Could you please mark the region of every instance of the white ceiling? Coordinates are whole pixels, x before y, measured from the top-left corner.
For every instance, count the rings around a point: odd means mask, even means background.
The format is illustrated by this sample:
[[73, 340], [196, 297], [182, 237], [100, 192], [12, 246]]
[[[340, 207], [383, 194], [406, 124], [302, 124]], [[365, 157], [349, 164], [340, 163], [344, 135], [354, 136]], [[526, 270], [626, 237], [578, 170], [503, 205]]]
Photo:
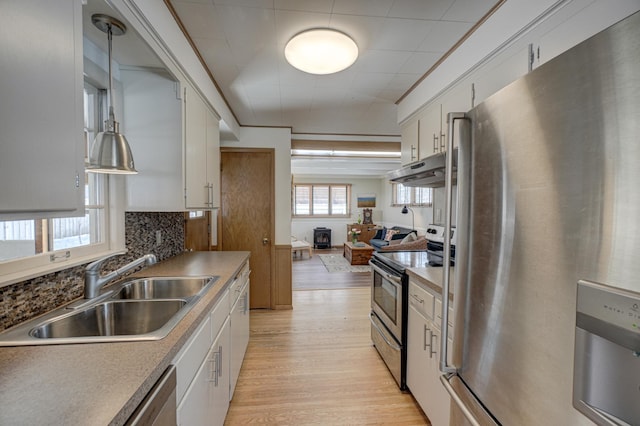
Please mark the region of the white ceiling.
[[[400, 135], [395, 102], [478, 21], [496, 4], [497, 0], [169, 0], [223, 93], [240, 124], [252, 126], [291, 126], [293, 133], [380, 135]], [[295, 69], [285, 61], [284, 46], [292, 36], [304, 30], [317, 27], [335, 28], [351, 36], [359, 47], [360, 55], [355, 64], [346, 70], [330, 75], [314, 76]]]
[[[498, 0], [168, 0], [234, 113], [240, 125], [290, 127], [295, 136], [321, 138], [325, 135], [345, 135], [352, 139], [378, 140], [386, 136], [399, 141], [400, 129], [397, 120], [396, 102], [477, 22], [496, 4]], [[360, 54], [356, 63], [346, 70], [330, 75], [314, 76], [295, 69], [284, 59], [284, 46], [291, 37], [304, 30], [317, 27], [335, 28], [351, 36], [359, 47]], [[378, 177], [401, 166], [399, 159], [346, 160], [338, 158], [313, 159], [296, 157], [292, 162], [292, 173], [299, 175], [354, 175], [362, 177]], [[122, 65], [162, 67], [159, 60], [131, 27], [127, 34], [113, 39], [113, 58]], [[94, 13], [106, 13], [122, 19], [104, 0], [89, 0], [83, 8], [85, 36], [106, 51], [106, 35], [91, 25], [90, 16]]]

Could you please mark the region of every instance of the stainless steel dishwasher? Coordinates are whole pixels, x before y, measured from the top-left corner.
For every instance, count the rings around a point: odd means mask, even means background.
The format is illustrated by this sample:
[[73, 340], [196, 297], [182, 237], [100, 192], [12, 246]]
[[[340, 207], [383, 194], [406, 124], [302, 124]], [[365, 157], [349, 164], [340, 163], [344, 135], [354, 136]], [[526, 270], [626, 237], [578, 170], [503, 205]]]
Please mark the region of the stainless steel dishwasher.
[[126, 425], [144, 426], [148, 425], [159, 426], [174, 426], [177, 424], [176, 409], [176, 370], [174, 365], [170, 365], [153, 387], [126, 423]]

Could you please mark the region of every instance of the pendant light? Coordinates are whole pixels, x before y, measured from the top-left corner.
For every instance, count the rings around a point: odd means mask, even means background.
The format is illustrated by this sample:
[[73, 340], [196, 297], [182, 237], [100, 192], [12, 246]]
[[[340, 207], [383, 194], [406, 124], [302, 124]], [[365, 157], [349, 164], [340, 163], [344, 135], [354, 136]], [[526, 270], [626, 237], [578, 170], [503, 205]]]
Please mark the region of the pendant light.
[[115, 120], [112, 83], [112, 35], [120, 36], [126, 32], [126, 26], [118, 20], [107, 15], [99, 14], [93, 14], [92, 23], [99, 29], [108, 34], [109, 109], [109, 116], [105, 123], [105, 130], [97, 135], [92, 145], [89, 158], [89, 163], [85, 166], [87, 172], [115, 174], [137, 174], [129, 145], [124, 135], [119, 133], [119, 123]]

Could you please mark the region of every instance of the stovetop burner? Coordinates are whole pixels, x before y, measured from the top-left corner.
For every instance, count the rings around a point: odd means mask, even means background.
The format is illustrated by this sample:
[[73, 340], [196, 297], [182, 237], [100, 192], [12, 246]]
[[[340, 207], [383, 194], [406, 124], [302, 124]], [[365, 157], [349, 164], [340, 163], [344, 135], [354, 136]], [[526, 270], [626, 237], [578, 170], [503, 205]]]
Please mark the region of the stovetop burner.
[[426, 251], [399, 251], [395, 252], [374, 252], [373, 256], [389, 266], [399, 272], [404, 273], [405, 269], [411, 267], [424, 267], [428, 261], [428, 255]]

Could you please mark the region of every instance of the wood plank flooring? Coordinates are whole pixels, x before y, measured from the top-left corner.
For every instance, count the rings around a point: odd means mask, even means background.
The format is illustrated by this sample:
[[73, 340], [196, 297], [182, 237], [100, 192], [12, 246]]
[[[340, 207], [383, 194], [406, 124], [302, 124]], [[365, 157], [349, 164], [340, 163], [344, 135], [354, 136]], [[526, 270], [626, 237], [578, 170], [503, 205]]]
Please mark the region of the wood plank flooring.
[[[293, 291], [293, 310], [283, 311], [251, 310], [251, 337], [236, 389], [226, 420], [224, 425], [266, 424], [276, 425], [429, 425], [428, 421], [411, 395], [400, 391], [384, 363], [371, 343], [368, 314], [370, 310], [370, 288], [364, 287]], [[320, 263], [322, 270], [316, 269], [316, 275], [325, 274], [324, 281], [339, 285]], [[298, 274], [294, 273], [294, 284]]]
[[314, 250], [314, 255], [310, 258], [305, 254], [298, 255], [292, 258], [293, 290], [316, 289], [333, 289], [342, 288], [369, 287], [371, 283], [370, 273], [362, 273], [342, 272], [328, 273], [317, 254], [343, 254], [343, 248], [333, 248], [331, 249], [318, 249]]

